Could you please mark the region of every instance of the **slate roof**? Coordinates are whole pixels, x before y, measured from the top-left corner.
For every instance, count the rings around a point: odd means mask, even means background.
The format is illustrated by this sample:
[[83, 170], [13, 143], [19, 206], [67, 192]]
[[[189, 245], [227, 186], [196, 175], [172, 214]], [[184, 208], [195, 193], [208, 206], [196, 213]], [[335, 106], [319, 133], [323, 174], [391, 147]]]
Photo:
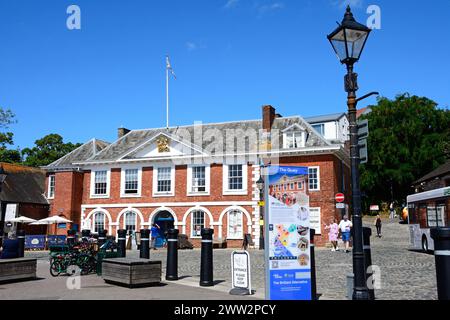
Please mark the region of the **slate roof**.
[[321, 123], [328, 122], [337, 121], [339, 120], [347, 114], [345, 113], [334, 113], [336, 114], [332, 114], [317, 116], [304, 118], [306, 119], [304, 120], [311, 124]]
[[446, 175], [450, 175], [450, 158], [447, 162], [437, 168], [431, 172], [424, 176], [418, 180], [413, 183], [415, 184], [419, 184], [426, 181]]
[[[262, 120], [250, 120], [248, 121], [240, 121], [205, 124], [201, 124], [201, 130], [193, 125], [167, 128], [158, 128], [150, 129], [132, 130], [121, 138], [110, 144], [100, 140], [93, 139], [72, 152], [42, 169], [50, 170], [71, 169], [80, 167], [84, 164], [109, 162], [113, 162], [122, 159], [135, 159], [137, 153], [153, 139], [162, 134], [165, 134], [184, 143], [190, 147], [201, 151], [206, 149], [219, 135], [223, 136], [224, 149], [228, 142], [227, 130], [252, 130], [258, 134], [258, 139], [261, 139], [262, 127]], [[272, 128], [273, 132], [279, 131], [279, 144], [283, 146], [282, 135], [282, 131], [296, 124], [305, 129], [307, 133], [306, 148], [340, 146], [337, 144], [332, 144], [316, 132], [309, 123], [299, 116], [281, 117], [275, 119]], [[241, 151], [248, 152], [254, 150], [256, 144], [245, 143], [245, 149], [242, 151], [242, 145], [238, 146], [234, 142], [235, 152]], [[201, 145], [197, 145], [197, 141], [201, 141]], [[199, 138], [203, 135], [203, 139]]]
[[92, 139], [86, 143], [71, 152], [47, 166], [43, 167], [43, 169], [72, 169], [76, 167], [74, 163], [87, 160], [97, 155], [101, 151], [109, 145], [109, 143], [98, 139]]
[[[194, 130], [194, 126], [184, 126], [167, 128], [132, 130], [123, 137], [105, 148], [95, 156], [88, 159], [89, 163], [94, 162], [113, 161], [121, 158], [132, 150], [138, 148], [151, 139], [156, 137], [163, 133], [171, 136], [180, 137], [182, 141], [195, 147], [203, 150], [211, 143], [212, 139], [222, 133], [225, 140], [227, 137], [226, 130], [243, 130], [244, 132], [250, 129], [258, 133], [262, 130], [262, 120], [252, 120], [248, 121], [241, 121], [210, 124], [202, 124], [201, 130]], [[284, 118], [275, 118], [272, 130], [280, 129], [280, 145], [282, 145], [282, 138], [281, 131], [288, 128], [293, 125], [297, 124], [306, 129], [309, 134], [306, 143], [306, 147], [323, 147], [330, 146], [330, 143], [318, 134], [304, 119], [299, 116]], [[195, 134], [203, 134], [203, 139], [196, 139]], [[246, 143], [245, 145], [247, 153], [252, 146]], [[195, 141], [202, 141], [202, 145], [196, 145]], [[126, 158], [133, 158], [129, 154]], [[237, 147], [235, 143], [235, 151], [237, 151]], [[190, 138], [187, 142], [186, 136]], [[227, 144], [226, 139], [223, 144]]]
[[7, 175], [6, 179], [2, 186], [2, 190], [0, 193], [0, 200], [6, 202], [19, 203], [48, 204], [48, 202], [44, 195], [45, 189], [45, 171], [40, 169], [5, 163], [0, 163]]

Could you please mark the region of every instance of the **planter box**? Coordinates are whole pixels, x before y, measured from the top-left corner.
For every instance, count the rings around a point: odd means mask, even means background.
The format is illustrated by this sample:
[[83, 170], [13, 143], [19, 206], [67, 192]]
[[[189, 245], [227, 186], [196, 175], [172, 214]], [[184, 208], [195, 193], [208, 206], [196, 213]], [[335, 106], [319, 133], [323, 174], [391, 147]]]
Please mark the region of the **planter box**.
[[152, 261], [145, 259], [113, 258], [115, 259], [104, 259], [102, 265], [102, 277], [106, 283], [122, 285], [132, 288], [160, 284], [162, 277], [162, 266], [161, 261]]
[[0, 259], [0, 282], [13, 281], [27, 280], [36, 278], [37, 259], [23, 258], [19, 258], [15, 259], [6, 259], [4, 260]]

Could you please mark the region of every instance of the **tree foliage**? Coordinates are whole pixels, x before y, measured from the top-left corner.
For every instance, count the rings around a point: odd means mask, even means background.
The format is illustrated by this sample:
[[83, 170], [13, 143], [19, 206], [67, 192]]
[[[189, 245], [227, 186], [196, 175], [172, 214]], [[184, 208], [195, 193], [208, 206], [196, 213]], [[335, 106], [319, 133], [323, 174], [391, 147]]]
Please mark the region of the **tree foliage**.
[[391, 201], [391, 185], [394, 200], [400, 204], [405, 203], [407, 195], [413, 192], [411, 187], [413, 182], [436, 168], [450, 158], [450, 111], [438, 108], [435, 102], [427, 98], [405, 94], [397, 96], [393, 101], [386, 98], [379, 98], [377, 106], [371, 106], [372, 112], [361, 118], [369, 120], [369, 128], [370, 134], [368, 140], [369, 162], [361, 166], [361, 187], [368, 197], [369, 201]]
[[26, 148], [22, 150], [22, 155], [24, 159], [23, 164], [29, 166], [37, 167], [41, 166], [45, 166], [55, 161], [77, 148], [82, 145], [79, 143], [75, 144], [71, 143], [64, 143], [63, 139], [60, 135], [56, 134], [50, 134], [40, 139], [35, 141], [35, 147], [31, 148]]
[[[11, 146], [14, 145], [13, 140], [13, 132], [0, 132], [0, 162], [15, 163], [20, 163], [22, 159], [21, 154], [19, 150], [13, 150], [7, 149]], [[10, 124], [16, 123], [15, 116], [13, 112], [9, 109], [4, 109], [0, 107], [0, 129], [8, 129]]]

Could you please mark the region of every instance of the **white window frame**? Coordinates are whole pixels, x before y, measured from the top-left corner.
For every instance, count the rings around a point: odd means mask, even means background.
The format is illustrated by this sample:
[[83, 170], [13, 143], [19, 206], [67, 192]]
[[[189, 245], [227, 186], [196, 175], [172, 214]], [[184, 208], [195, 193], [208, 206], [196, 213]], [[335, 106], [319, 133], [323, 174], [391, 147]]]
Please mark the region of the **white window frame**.
[[[141, 197], [142, 191], [142, 167], [133, 167], [129, 166], [131, 167], [122, 167], [121, 170], [121, 178], [120, 197], [123, 198], [132, 198]], [[126, 194], [125, 191], [125, 174], [126, 170], [138, 170], [138, 190], [137, 194]]]
[[318, 222], [319, 228], [319, 230], [315, 229], [315, 234], [318, 235], [322, 235], [322, 212], [321, 207], [310, 207], [310, 212], [313, 211], [314, 211], [318, 212], [319, 224]]
[[[111, 170], [109, 169], [99, 169], [95, 170], [91, 170], [90, 190], [90, 197], [91, 199], [96, 198], [109, 198], [110, 196], [110, 186], [111, 174]], [[96, 172], [100, 172], [101, 171], [106, 171], [107, 173], [107, 179], [106, 184], [107, 182], [106, 190], [106, 194], [96, 195], [95, 192], [95, 178]]]
[[[313, 129], [323, 137], [325, 137], [325, 123], [316, 123], [318, 124], [314, 124], [312, 125]], [[313, 127], [317, 126], [315, 127], [320, 126], [321, 126], [322, 132], [320, 132], [315, 128]]]
[[[188, 165], [187, 172], [187, 196], [206, 196], [210, 195], [210, 165], [206, 165], [201, 164], [197, 165]], [[192, 175], [194, 166], [195, 167], [205, 167], [205, 191], [200, 192], [196, 192], [192, 190], [193, 184], [193, 177]]]
[[[46, 198], [50, 199], [54, 199], [55, 198], [56, 182], [56, 175], [54, 174], [52, 174], [48, 176], [48, 188], [47, 193], [48, 197]], [[53, 184], [53, 194], [51, 194], [51, 183], [52, 177], [54, 181]]]
[[[173, 197], [175, 194], [175, 178], [176, 168], [174, 164], [160, 164], [158, 165], [154, 165], [153, 168], [153, 177], [152, 196], [155, 197]], [[171, 169], [171, 191], [167, 192], [158, 192], [158, 169], [161, 168], [168, 168], [170, 167]]]
[[135, 219], [134, 223], [135, 227], [135, 231], [133, 232], [139, 232], [137, 222], [138, 214], [135, 212], [131, 210], [124, 212], [123, 215], [123, 229], [126, 230], [126, 222], [127, 214], [130, 213], [131, 213], [135, 215]]
[[[304, 130], [291, 130], [293, 131], [288, 131], [283, 133], [283, 148], [286, 149], [293, 149], [304, 148], [306, 145], [306, 134]], [[296, 134], [299, 133], [301, 134], [301, 145], [297, 147], [290, 147], [288, 144], [287, 137], [289, 136], [293, 136], [294, 134], [294, 140], [295, 138], [295, 134]]]
[[[243, 240], [244, 236], [244, 213], [240, 210], [232, 209], [227, 212], [227, 240]], [[230, 221], [229, 216], [231, 211], [235, 211], [240, 213], [241, 217], [241, 234], [238, 236], [231, 237], [229, 232], [230, 230]]]
[[103, 215], [103, 225], [105, 230], [106, 228], [106, 214], [104, 212], [98, 211], [92, 215], [92, 230], [90, 230], [94, 233], [98, 233], [99, 232], [95, 230], [96, 228], [96, 218], [99, 214]]
[[[239, 163], [236, 163], [232, 164], [223, 164], [223, 195], [247, 195], [248, 193], [248, 165], [246, 164]], [[242, 175], [243, 179], [242, 184], [242, 189], [238, 190], [230, 190], [229, 187], [229, 166], [231, 165], [242, 165]]]
[[[315, 192], [316, 192], [321, 190], [320, 181], [321, 183], [320, 174], [320, 167], [318, 166], [310, 166], [312, 167], [308, 167], [308, 191]], [[310, 186], [309, 178], [310, 174], [309, 170], [311, 169], [317, 169], [317, 188], [315, 189], [311, 189]]]
[[203, 214], [203, 219], [204, 223], [203, 224], [203, 228], [207, 227], [206, 226], [206, 219], [207, 213], [204, 211], [200, 209], [196, 209], [190, 212], [190, 218], [191, 222], [190, 227], [190, 238], [194, 239], [198, 239], [202, 238], [200, 234], [200, 236], [194, 236], [193, 233], [194, 229], [193, 228], [194, 224], [193, 223], [194, 217], [194, 213], [197, 212], [202, 212]]

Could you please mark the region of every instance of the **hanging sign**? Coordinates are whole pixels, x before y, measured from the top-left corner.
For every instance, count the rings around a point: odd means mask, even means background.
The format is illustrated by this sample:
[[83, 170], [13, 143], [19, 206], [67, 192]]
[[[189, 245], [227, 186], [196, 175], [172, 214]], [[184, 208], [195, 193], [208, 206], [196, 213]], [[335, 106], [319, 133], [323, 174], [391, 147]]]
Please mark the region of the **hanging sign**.
[[[267, 279], [266, 298], [272, 300], [311, 300], [311, 276], [310, 253], [310, 221], [309, 198], [304, 187], [307, 186], [308, 167], [286, 167], [270, 166], [268, 170], [268, 187], [266, 197], [267, 201], [266, 242], [266, 275]], [[285, 186], [294, 186], [288, 188]]]

